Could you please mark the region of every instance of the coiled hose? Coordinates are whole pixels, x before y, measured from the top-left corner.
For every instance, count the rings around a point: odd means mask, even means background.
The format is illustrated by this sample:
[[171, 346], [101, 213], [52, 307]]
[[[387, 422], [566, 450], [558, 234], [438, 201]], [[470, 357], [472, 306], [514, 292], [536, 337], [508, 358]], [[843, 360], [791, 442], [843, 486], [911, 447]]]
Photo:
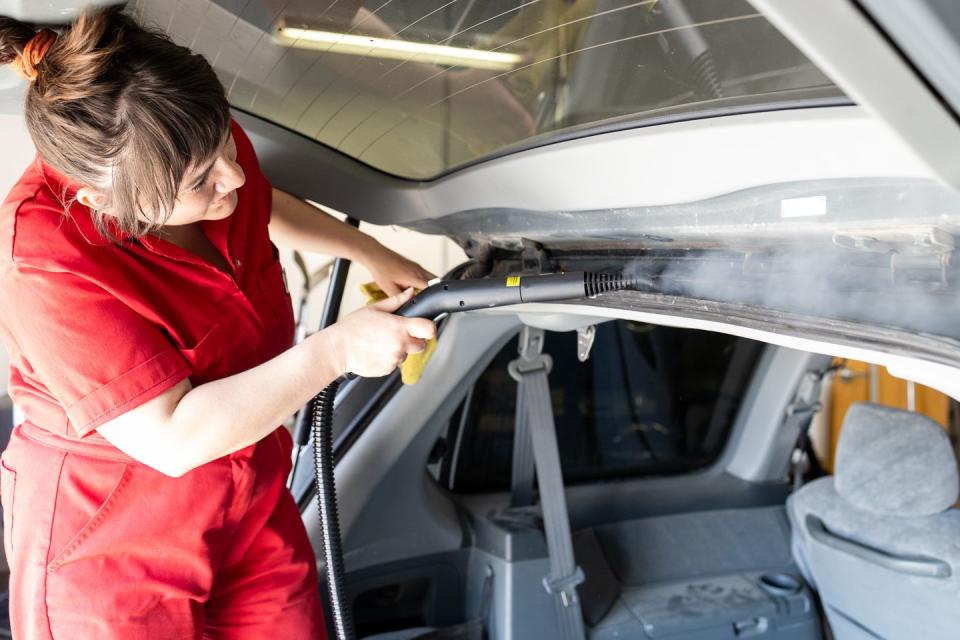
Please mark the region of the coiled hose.
[[625, 290], [651, 288], [653, 282], [648, 278], [639, 274], [630, 276], [620, 273], [600, 273], [586, 272], [584, 276], [584, 294], [587, 298], [606, 293]]
[[698, 57], [691, 66], [689, 73], [694, 86], [702, 98], [707, 99], [719, 99], [724, 97], [722, 86], [716, 66], [711, 53], [708, 49]]
[[337, 640], [353, 640], [356, 636], [345, 587], [343, 554], [335, 483], [333, 449], [333, 417], [334, 401], [341, 382], [338, 378], [313, 398], [311, 405], [312, 433], [314, 446], [315, 479], [317, 494], [317, 501], [323, 541], [325, 573], [330, 601], [331, 616]]

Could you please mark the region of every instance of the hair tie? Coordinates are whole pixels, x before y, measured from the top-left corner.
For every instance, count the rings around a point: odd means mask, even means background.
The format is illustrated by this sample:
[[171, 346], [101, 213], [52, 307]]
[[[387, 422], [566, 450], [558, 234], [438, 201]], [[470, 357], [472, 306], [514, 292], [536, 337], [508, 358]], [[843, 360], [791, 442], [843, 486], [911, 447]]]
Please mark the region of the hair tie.
[[38, 76], [37, 67], [59, 35], [48, 28], [44, 28], [33, 36], [24, 47], [22, 52], [11, 64], [15, 72], [21, 77], [32, 82], [36, 80]]

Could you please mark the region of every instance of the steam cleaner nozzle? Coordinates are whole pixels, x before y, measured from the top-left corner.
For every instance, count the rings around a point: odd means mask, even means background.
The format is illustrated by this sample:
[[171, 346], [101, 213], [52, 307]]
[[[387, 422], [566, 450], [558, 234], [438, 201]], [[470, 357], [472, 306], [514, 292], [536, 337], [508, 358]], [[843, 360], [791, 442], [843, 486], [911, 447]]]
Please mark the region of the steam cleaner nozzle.
[[417, 295], [397, 311], [398, 315], [409, 317], [435, 318], [444, 313], [490, 308], [532, 302], [550, 302], [579, 299], [613, 291], [653, 289], [653, 283], [645, 277], [576, 271], [572, 272], [523, 276], [509, 276], [504, 279], [484, 279], [440, 282], [429, 287]]

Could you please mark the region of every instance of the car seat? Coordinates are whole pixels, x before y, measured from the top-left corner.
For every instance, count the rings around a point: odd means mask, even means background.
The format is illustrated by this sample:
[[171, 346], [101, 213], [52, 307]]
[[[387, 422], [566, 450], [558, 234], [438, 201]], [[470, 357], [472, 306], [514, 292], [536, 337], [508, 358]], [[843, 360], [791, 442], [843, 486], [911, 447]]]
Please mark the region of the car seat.
[[956, 456], [944, 429], [930, 418], [911, 412], [862, 403], [853, 405], [845, 416], [836, 457], [835, 476], [818, 479], [800, 488], [787, 502], [792, 529], [792, 551], [798, 565], [818, 592], [836, 639], [934, 640], [960, 637], [960, 511], [956, 508], [959, 486]]

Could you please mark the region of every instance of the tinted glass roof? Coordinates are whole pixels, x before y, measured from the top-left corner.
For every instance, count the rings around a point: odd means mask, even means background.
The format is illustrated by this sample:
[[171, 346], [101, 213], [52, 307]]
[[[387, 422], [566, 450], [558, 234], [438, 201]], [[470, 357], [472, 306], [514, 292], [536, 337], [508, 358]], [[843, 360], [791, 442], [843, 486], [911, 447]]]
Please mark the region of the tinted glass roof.
[[684, 118], [841, 97], [839, 89], [744, 0], [215, 0], [137, 0], [130, 10], [138, 17], [167, 31], [175, 40], [205, 55], [216, 68], [234, 106], [300, 133], [385, 172], [410, 179], [430, 179], [489, 156], [548, 142], [602, 125], [619, 125], [656, 118]]

